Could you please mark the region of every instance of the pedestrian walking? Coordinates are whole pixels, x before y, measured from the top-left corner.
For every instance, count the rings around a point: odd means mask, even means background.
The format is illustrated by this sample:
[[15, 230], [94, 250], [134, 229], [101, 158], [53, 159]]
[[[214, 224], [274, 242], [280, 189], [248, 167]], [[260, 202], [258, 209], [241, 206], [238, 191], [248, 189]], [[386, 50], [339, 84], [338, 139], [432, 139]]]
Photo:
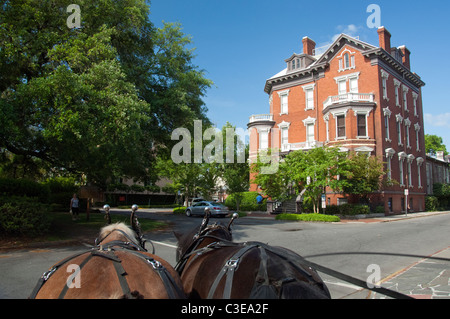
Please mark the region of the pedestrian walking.
[[73, 196], [70, 203], [70, 212], [72, 215], [72, 220], [76, 220], [78, 219], [79, 209], [79, 199], [78, 199], [76, 194], [73, 194]]

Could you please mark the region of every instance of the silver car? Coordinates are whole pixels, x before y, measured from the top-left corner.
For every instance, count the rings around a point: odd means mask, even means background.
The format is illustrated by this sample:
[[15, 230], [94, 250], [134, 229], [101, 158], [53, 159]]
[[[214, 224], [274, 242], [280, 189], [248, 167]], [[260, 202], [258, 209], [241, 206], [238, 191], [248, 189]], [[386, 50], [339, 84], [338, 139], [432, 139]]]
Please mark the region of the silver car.
[[229, 208], [224, 205], [220, 203], [208, 201], [203, 201], [195, 203], [191, 206], [187, 207], [186, 212], [186, 216], [191, 217], [189, 216], [197, 215], [204, 216], [205, 212], [205, 208], [208, 207], [210, 208], [211, 216], [216, 217], [224, 217], [230, 213]]

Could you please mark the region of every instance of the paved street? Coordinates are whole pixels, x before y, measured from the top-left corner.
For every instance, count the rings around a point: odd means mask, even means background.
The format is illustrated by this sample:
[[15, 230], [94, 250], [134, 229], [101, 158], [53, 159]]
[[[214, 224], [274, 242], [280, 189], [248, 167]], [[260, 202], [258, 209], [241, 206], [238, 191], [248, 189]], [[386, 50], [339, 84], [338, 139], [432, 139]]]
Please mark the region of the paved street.
[[[450, 267], [450, 239], [448, 235], [450, 228], [450, 213], [441, 213], [433, 216], [421, 217], [416, 216], [385, 218], [369, 221], [345, 221], [332, 224], [276, 221], [272, 218], [264, 217], [247, 217], [236, 220], [233, 231], [234, 241], [259, 241], [288, 248], [297, 252], [308, 260], [365, 281], [370, 278], [372, 283], [410, 295], [416, 298], [439, 298], [450, 299], [449, 271]], [[0, 254], [0, 298], [27, 298], [41, 274], [59, 260], [83, 249], [87, 249], [86, 244], [73, 247], [45, 248], [13, 251]], [[385, 298], [385, 296], [371, 292], [322, 273], [321, 275], [332, 293], [332, 298]], [[159, 231], [145, 235], [155, 244], [156, 253], [174, 266], [175, 254], [176, 240], [171, 231]], [[175, 229], [181, 231], [200, 225], [202, 218], [189, 218], [151, 210], [139, 210], [138, 218], [149, 218], [169, 221]], [[212, 221], [228, 222], [228, 219], [212, 219]], [[112, 212], [128, 214], [126, 210]], [[379, 269], [378, 274], [373, 269]]]

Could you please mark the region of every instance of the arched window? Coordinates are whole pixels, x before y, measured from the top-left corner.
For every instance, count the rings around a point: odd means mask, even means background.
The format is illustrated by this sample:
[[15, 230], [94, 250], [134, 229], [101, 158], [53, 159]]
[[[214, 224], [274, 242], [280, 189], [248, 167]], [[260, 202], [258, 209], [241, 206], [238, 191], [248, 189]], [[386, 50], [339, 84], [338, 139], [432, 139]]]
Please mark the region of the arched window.
[[344, 61], [345, 69], [350, 68], [350, 57], [348, 53], [347, 52], [344, 56]]

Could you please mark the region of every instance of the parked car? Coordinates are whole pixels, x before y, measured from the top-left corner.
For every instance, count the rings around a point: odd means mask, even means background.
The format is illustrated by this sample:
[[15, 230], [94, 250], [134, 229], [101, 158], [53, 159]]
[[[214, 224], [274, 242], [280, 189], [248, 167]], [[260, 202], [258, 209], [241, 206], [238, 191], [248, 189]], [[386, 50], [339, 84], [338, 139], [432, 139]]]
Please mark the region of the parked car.
[[197, 215], [204, 216], [205, 212], [205, 208], [208, 207], [210, 208], [211, 216], [216, 217], [224, 217], [229, 214], [231, 213], [228, 208], [224, 205], [220, 203], [209, 201], [203, 201], [195, 203], [193, 205], [186, 208], [186, 216], [191, 217], [189, 216]]

